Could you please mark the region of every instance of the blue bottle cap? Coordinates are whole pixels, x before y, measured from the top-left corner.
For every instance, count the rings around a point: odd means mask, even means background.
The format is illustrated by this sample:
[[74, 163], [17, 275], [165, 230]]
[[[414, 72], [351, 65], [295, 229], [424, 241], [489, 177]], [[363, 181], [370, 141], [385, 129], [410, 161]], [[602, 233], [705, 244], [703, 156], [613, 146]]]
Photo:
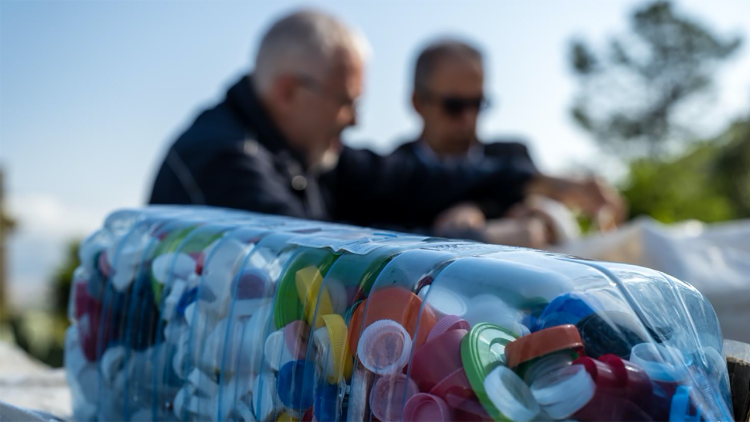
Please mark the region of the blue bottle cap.
[[291, 409], [304, 411], [312, 407], [314, 400], [313, 392], [315, 381], [315, 366], [310, 362], [303, 360], [298, 360], [289, 362], [282, 366], [278, 374], [276, 385], [279, 398], [286, 407]]
[[319, 387], [315, 398], [314, 413], [316, 420], [320, 422], [335, 422], [339, 420], [341, 414], [339, 410], [339, 385], [326, 385], [328, 386]]
[[577, 324], [581, 319], [598, 311], [603, 308], [602, 304], [593, 296], [578, 292], [570, 292], [558, 296], [550, 302], [539, 317], [535, 331], [556, 326], [568, 324]]
[[[701, 422], [701, 408], [698, 406], [691, 406], [690, 394], [691, 386], [680, 385], [677, 389], [672, 399], [669, 418], [670, 422], [682, 421], [689, 422]], [[691, 414], [694, 409], [695, 413]]]

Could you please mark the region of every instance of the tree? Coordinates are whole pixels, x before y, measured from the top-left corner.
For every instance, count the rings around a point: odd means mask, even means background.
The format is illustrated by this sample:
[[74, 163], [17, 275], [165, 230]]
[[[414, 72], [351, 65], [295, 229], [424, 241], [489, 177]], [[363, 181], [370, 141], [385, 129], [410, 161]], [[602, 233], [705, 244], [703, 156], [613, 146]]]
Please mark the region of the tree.
[[635, 11], [630, 20], [630, 33], [613, 38], [604, 52], [597, 52], [581, 39], [571, 42], [571, 63], [579, 84], [579, 91], [571, 111], [574, 120], [604, 146], [629, 158], [645, 157], [660, 158], [692, 137], [689, 125], [680, 124], [679, 117], [690, 105], [700, 105], [712, 88], [714, 75], [719, 65], [736, 52], [742, 41], [740, 37], [721, 37], [699, 23], [677, 12], [668, 1], [656, 1]]
[[66, 245], [66, 252], [64, 261], [56, 268], [52, 277], [51, 290], [51, 313], [61, 318], [67, 318], [67, 312], [71, 287], [73, 279], [74, 272], [80, 264], [78, 252], [81, 241], [77, 239], [69, 241]]
[[666, 223], [677, 222], [686, 219], [696, 219], [707, 222], [722, 221], [750, 217], [750, 118], [734, 122], [721, 136], [696, 143], [682, 155], [676, 158], [662, 161], [647, 159], [636, 160], [631, 163], [629, 179], [623, 190], [633, 216], [647, 215]]

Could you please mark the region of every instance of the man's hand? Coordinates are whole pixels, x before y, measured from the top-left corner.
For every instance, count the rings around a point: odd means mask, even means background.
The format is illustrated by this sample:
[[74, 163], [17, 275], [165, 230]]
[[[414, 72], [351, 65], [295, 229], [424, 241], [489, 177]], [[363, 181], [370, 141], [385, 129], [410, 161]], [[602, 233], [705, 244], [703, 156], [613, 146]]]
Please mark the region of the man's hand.
[[483, 231], [484, 242], [490, 243], [539, 249], [544, 249], [550, 245], [551, 239], [547, 224], [542, 219], [535, 217], [527, 218], [506, 218], [489, 221]]
[[485, 215], [477, 205], [472, 203], [461, 203], [446, 210], [437, 216], [433, 224], [434, 233], [441, 236], [450, 236], [450, 234], [458, 232], [475, 231], [482, 230], [486, 223]]
[[601, 180], [593, 178], [582, 180], [577, 180], [540, 175], [529, 184], [527, 190], [528, 194], [534, 193], [543, 195], [563, 203], [572, 208], [578, 209], [595, 220], [600, 230], [605, 231], [613, 229], [625, 219], [627, 211], [624, 200], [614, 188]]

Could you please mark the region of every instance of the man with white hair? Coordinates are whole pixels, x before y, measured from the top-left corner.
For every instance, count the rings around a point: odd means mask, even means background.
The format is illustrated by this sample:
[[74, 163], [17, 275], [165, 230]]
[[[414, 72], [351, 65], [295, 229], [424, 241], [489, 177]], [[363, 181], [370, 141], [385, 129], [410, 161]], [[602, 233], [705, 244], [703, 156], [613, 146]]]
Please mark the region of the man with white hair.
[[[356, 150], [341, 146], [339, 136], [344, 129], [356, 123], [356, 101], [362, 93], [364, 67], [368, 54], [365, 40], [332, 16], [316, 11], [299, 11], [276, 21], [264, 36], [257, 54], [254, 73], [247, 75], [230, 88], [225, 99], [218, 105], [200, 114], [190, 128], [171, 146], [156, 178], [150, 201], [154, 204], [204, 204], [306, 218], [335, 220], [367, 225], [413, 226], [422, 221], [428, 221], [453, 204], [470, 200], [495, 200], [505, 203], [520, 199], [526, 191], [545, 191], [574, 199], [593, 196], [580, 194], [592, 186], [539, 175], [533, 168], [497, 160], [488, 160], [480, 166], [428, 164], [409, 158], [383, 157], [366, 150]], [[596, 202], [588, 201], [592, 212], [608, 203], [607, 193], [596, 189]], [[325, 158], [337, 150], [338, 160], [332, 164]]]

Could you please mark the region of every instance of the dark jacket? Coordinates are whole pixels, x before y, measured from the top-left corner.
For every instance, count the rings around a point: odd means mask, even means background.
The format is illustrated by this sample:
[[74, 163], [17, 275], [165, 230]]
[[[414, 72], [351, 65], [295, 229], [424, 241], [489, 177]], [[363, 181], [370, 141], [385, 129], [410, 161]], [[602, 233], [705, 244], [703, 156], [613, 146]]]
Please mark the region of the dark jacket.
[[[532, 169], [536, 172], [536, 167], [525, 144], [520, 139], [503, 139], [503, 140], [490, 143], [483, 143], [478, 145], [479, 157], [475, 155], [466, 159], [467, 165], [475, 164], [481, 160], [487, 159], [491, 160], [496, 159], [505, 160], [515, 166]], [[417, 140], [402, 144], [397, 149], [393, 151], [392, 156], [410, 157], [421, 161], [427, 164], [434, 164], [440, 161], [436, 154], [431, 151], [428, 146]], [[503, 217], [509, 207], [523, 198], [508, 196], [502, 199], [477, 202], [487, 218], [494, 219]]]
[[443, 165], [428, 165], [405, 155], [384, 157], [366, 150], [357, 150], [344, 147], [335, 168], [322, 176], [314, 176], [306, 168], [303, 154], [294, 151], [264, 109], [252, 88], [249, 77], [245, 77], [229, 89], [225, 99], [216, 106], [201, 113], [187, 130], [170, 148], [156, 178], [150, 200], [151, 204], [201, 204], [313, 219], [343, 221], [363, 225], [396, 225], [407, 227], [430, 221], [442, 210], [457, 202], [469, 200], [480, 200], [505, 202], [521, 197], [525, 183], [535, 174], [533, 169], [504, 159], [488, 160], [483, 166]]

